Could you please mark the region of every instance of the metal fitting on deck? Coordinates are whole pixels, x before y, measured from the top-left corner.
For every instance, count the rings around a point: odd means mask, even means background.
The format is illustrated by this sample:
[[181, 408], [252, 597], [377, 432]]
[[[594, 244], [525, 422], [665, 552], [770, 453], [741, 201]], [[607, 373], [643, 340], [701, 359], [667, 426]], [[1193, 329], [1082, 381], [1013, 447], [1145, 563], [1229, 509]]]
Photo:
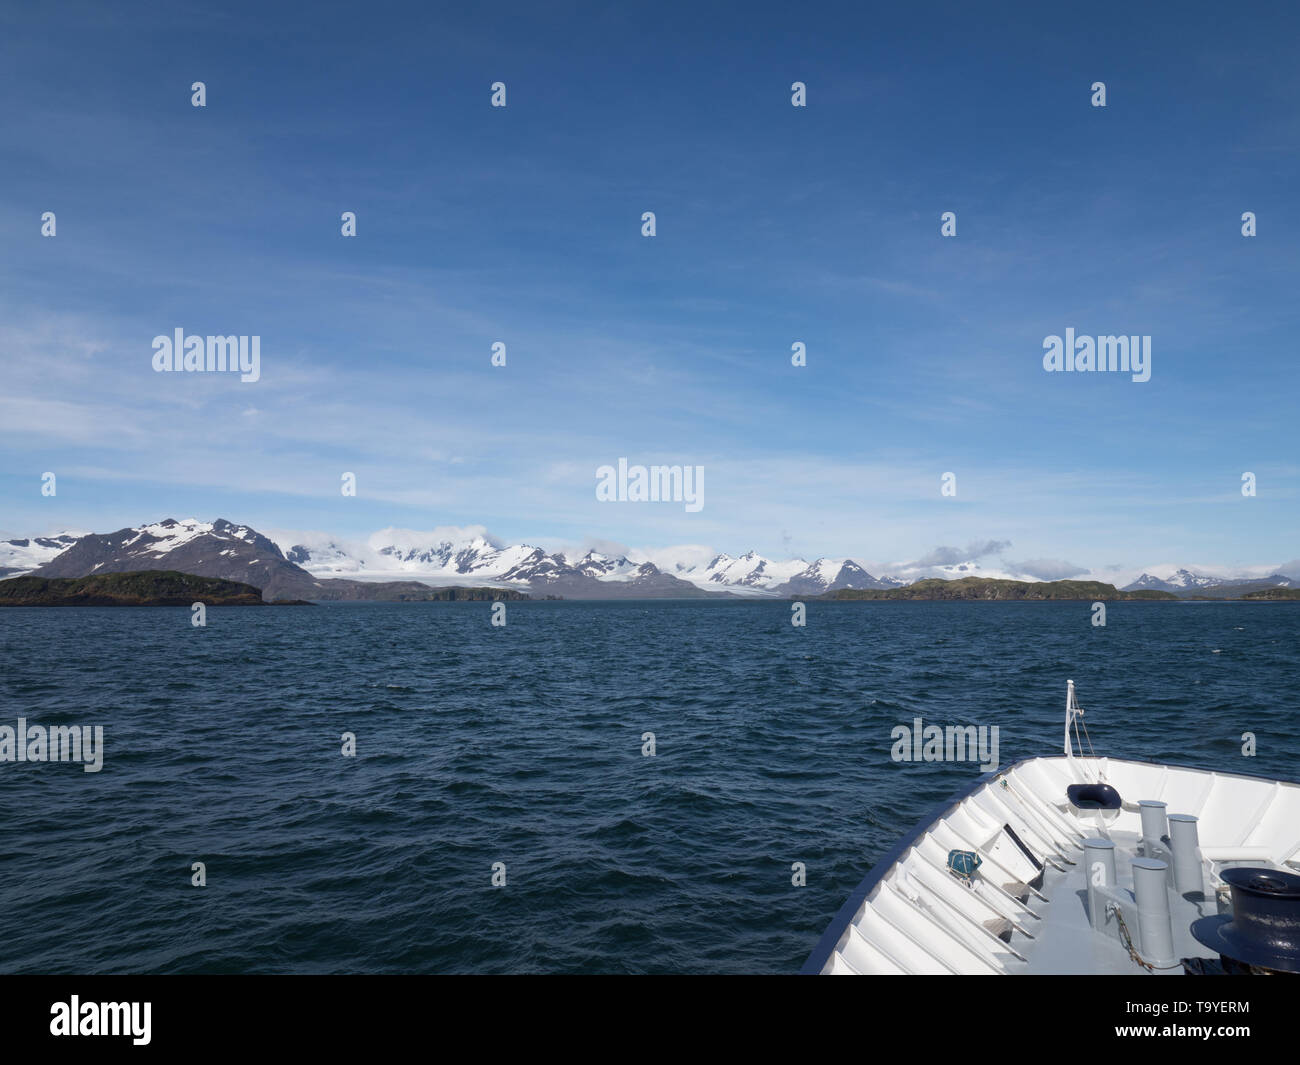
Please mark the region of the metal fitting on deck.
[[1170, 847], [1173, 857], [1173, 877], [1175, 890], [1181, 895], [1204, 895], [1202, 856], [1199, 848], [1197, 816], [1182, 814], [1172, 814], [1168, 816], [1170, 838]]

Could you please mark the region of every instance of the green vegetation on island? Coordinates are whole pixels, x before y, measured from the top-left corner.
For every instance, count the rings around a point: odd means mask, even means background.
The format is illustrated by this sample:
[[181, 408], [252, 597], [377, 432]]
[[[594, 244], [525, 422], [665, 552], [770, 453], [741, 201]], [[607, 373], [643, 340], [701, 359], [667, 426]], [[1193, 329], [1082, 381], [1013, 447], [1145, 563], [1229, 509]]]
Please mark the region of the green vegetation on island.
[[276, 604], [265, 603], [259, 589], [249, 584], [216, 578], [200, 577], [175, 571], [152, 570], [120, 573], [108, 573], [77, 578], [48, 578], [25, 576], [0, 581], [0, 606], [188, 606], [201, 602], [208, 606], [227, 606], [300, 605], [302, 601], [289, 601]]
[[[143, 570], [67, 578], [24, 576], [0, 581], [0, 606], [189, 606], [198, 602], [211, 606], [244, 605], [313, 605], [307, 598], [264, 600], [262, 590], [248, 583], [165, 570]], [[373, 584], [356, 581], [338, 582], [347, 594], [337, 598], [365, 601], [415, 602], [528, 600], [531, 596], [515, 590], [486, 587], [434, 587], [416, 581]]]
[[400, 588], [395, 584], [387, 586], [390, 590], [383, 600], [396, 602], [471, 601], [475, 602], [504, 600], [513, 601], [530, 600], [530, 595], [515, 590], [486, 587], [463, 587], [459, 586], [438, 588], [430, 586], [421, 586], [416, 582], [406, 582], [411, 588]]
[[1241, 595], [1240, 599], [1255, 601], [1273, 601], [1300, 600], [1300, 587], [1273, 587], [1248, 591]]
[[928, 579], [891, 589], [843, 589], [814, 598], [837, 600], [975, 600], [1008, 601], [1082, 600], [1095, 601], [1118, 600], [1178, 600], [1171, 592], [1146, 590], [1126, 592], [1104, 582], [1067, 580], [1044, 582], [1032, 582], [990, 578], [968, 577], [952, 580]]

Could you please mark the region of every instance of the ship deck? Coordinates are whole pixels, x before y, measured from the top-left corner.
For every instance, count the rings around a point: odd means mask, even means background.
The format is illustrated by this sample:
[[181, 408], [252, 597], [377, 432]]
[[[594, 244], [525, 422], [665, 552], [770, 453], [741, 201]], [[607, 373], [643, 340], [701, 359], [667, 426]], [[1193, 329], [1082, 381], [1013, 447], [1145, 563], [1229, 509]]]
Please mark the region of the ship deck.
[[[1007, 974], [1052, 975], [1084, 973], [1122, 975], [1176, 975], [1184, 973], [1181, 964], [1173, 968], [1148, 970], [1139, 965], [1117, 939], [1095, 933], [1088, 916], [1086, 880], [1082, 851], [1071, 854], [1076, 863], [1061, 873], [1049, 867], [1038, 890], [1049, 900], [1046, 904], [1030, 896], [1027, 906], [1039, 919], [1029, 930], [1036, 935], [1033, 940], [1013, 930], [1009, 944], [1026, 958], [1024, 962], [1009, 954], [1005, 968]], [[1189, 924], [1200, 917], [1216, 915], [1218, 908], [1213, 895], [1194, 902], [1171, 892], [1171, 917], [1176, 958], [1214, 958], [1218, 956], [1192, 937]], [[1117, 876], [1122, 884], [1132, 881], [1132, 861], [1141, 840], [1136, 832], [1110, 832], [1115, 847]]]
[[[1218, 960], [1217, 954], [1191, 936], [1193, 921], [1220, 913], [1221, 872], [1236, 865], [1300, 871], [1300, 783], [1151, 762], [1062, 756], [1028, 759], [985, 775], [925, 820], [884, 855], [836, 915], [802, 970], [810, 974], [1182, 974], [1182, 959]], [[1199, 891], [1167, 890], [1173, 959], [1134, 959], [1118, 932], [1122, 923], [1136, 954], [1142, 950], [1140, 915], [1134, 901], [1134, 859], [1142, 855], [1141, 800], [1164, 803], [1169, 816], [1195, 822], [1190, 877], [1199, 866]], [[1115, 874], [1100, 930], [1089, 919], [1084, 840], [1101, 838], [1114, 843]], [[1070, 785], [1103, 781], [1119, 793], [1119, 807], [1105, 811], [1077, 808], [1066, 794]], [[953, 851], [978, 854], [981, 863], [969, 885], [948, 867]]]

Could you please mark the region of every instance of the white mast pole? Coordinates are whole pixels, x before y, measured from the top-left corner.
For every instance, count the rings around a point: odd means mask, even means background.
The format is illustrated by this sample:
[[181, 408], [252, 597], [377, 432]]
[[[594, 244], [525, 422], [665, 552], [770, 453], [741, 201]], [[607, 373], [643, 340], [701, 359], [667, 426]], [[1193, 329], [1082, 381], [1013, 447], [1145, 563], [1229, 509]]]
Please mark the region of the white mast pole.
[[1067, 758], [1073, 758], [1073, 753], [1070, 728], [1076, 705], [1074, 683], [1071, 678], [1067, 683], [1067, 701], [1065, 717], [1064, 742], [1064, 753]]

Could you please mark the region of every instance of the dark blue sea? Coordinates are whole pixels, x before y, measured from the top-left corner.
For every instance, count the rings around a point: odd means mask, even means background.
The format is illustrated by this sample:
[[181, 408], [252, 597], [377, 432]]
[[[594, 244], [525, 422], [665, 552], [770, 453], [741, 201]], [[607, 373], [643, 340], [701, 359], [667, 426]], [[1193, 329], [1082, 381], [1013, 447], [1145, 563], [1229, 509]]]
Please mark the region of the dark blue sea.
[[[788, 602], [510, 603], [505, 627], [491, 627], [489, 603], [209, 609], [206, 628], [192, 628], [188, 609], [76, 608], [0, 610], [0, 723], [102, 725], [105, 751], [100, 773], [69, 764], [0, 762], [0, 972], [358, 972], [787, 973], [797, 970], [842, 902], [881, 854], [939, 802], [981, 774], [976, 763], [895, 763], [890, 730], [919, 716], [927, 723], [999, 726], [1001, 762], [1060, 751], [1066, 678], [1074, 678], [1097, 752], [1289, 778], [1300, 777], [1300, 604], [1110, 603], [1106, 628], [1092, 627], [1089, 603], [809, 603], [806, 628], [792, 628]], [[1242, 757], [1243, 732], [1257, 734], [1258, 756]], [[807, 887], [791, 886], [793, 862], [806, 863]], [[193, 862], [206, 863], [206, 887], [191, 886]], [[356, 734], [356, 758], [342, 757], [342, 733]], [[655, 733], [656, 755], [642, 755], [644, 732]], [[505, 887], [491, 885], [496, 862], [505, 863]]]

